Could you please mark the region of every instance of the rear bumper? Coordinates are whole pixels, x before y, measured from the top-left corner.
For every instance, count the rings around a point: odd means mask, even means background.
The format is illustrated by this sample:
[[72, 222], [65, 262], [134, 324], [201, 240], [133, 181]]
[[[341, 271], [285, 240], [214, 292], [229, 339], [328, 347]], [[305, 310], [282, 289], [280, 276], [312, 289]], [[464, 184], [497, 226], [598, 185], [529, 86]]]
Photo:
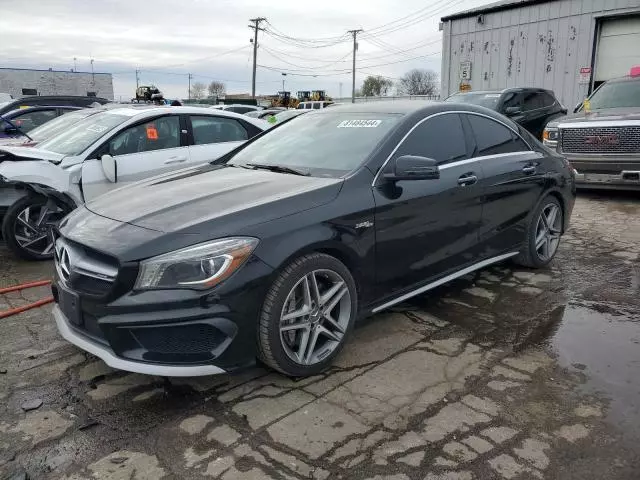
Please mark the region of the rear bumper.
[[56, 323], [59, 332], [66, 340], [80, 348], [100, 358], [108, 365], [113, 368], [138, 373], [152, 375], [174, 377], [186, 377], [211, 375], [225, 373], [223, 369], [213, 365], [185, 365], [181, 366], [146, 363], [128, 360], [119, 357], [107, 346], [94, 341], [87, 337], [82, 335], [72, 328], [69, 322], [60, 309], [57, 304], [53, 309], [52, 313]]

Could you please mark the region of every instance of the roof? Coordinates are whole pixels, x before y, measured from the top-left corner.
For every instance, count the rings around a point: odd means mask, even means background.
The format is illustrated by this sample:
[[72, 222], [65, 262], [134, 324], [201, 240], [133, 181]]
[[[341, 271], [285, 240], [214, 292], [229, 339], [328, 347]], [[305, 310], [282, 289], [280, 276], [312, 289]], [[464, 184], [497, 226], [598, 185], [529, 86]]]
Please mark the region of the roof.
[[441, 18], [441, 21], [453, 20], [481, 14], [485, 13], [489, 13], [518, 8], [523, 6], [543, 3], [547, 3], [555, 0], [499, 0], [499, 1], [488, 4], [487, 5], [455, 13]]
[[133, 104], [125, 107], [114, 108], [106, 110], [106, 113], [123, 115], [142, 119], [165, 113], [193, 114], [212, 115], [222, 117], [226, 117], [240, 119], [260, 128], [264, 129], [264, 122], [258, 120], [244, 115], [228, 111], [203, 107], [179, 106], [161, 106], [143, 105], [137, 106]]
[[407, 114], [415, 112], [429, 106], [440, 103], [424, 100], [393, 100], [389, 101], [376, 101], [351, 104], [350, 103], [332, 106], [331, 108], [320, 109], [313, 111], [318, 113], [323, 112], [336, 112], [373, 113], [388, 113]]
[[64, 70], [42, 69], [19, 68], [5, 67], [0, 67], [0, 70], [29, 71], [38, 72], [65, 73], [80, 74], [106, 75], [112, 75], [111, 73], [105, 72], [92, 72], [80, 71]]

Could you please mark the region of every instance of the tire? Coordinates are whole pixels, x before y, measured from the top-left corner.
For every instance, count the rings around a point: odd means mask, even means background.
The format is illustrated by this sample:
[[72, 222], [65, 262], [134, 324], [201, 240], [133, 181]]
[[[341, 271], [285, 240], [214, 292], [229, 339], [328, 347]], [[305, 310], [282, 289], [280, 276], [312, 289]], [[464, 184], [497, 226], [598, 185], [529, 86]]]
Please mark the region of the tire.
[[[53, 251], [51, 231], [68, 212], [56, 206], [46, 198], [42, 196], [29, 195], [21, 198], [9, 207], [2, 222], [2, 236], [8, 248], [19, 257], [28, 260], [47, 260], [53, 258]], [[29, 219], [30, 228], [25, 225], [24, 219]], [[34, 239], [32, 245], [27, 243]], [[44, 209], [45, 213], [39, 218]]]
[[[331, 256], [319, 253], [312, 253], [293, 260], [276, 278], [265, 298], [258, 325], [258, 355], [261, 361], [271, 368], [291, 377], [302, 377], [320, 373], [328, 367], [343, 347], [353, 327], [357, 312], [357, 289], [351, 273], [343, 263]], [[314, 277], [317, 289], [313, 288]]]
[[[515, 263], [530, 268], [540, 268], [544, 267], [550, 263], [556, 255], [563, 229], [564, 213], [562, 206], [556, 197], [549, 195], [542, 200], [534, 212], [529, 221], [527, 228], [526, 237], [523, 251], [515, 259]], [[551, 211], [555, 211], [556, 215], [553, 219], [553, 224], [549, 227], [549, 215]], [[547, 231], [543, 239], [543, 230]], [[544, 243], [540, 242], [542, 237]]]

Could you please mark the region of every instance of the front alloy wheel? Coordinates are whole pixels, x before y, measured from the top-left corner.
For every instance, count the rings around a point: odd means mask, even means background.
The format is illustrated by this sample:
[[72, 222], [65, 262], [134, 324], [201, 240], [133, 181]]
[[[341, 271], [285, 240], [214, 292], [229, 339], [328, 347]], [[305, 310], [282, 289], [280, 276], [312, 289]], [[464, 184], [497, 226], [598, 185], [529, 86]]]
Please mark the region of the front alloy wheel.
[[2, 235], [8, 247], [17, 255], [27, 260], [45, 260], [53, 257], [53, 239], [52, 230], [67, 213], [52, 202], [43, 197], [35, 196], [25, 196], [14, 203], [8, 210], [3, 221], [2, 230]]
[[306, 275], [293, 287], [284, 303], [280, 323], [280, 337], [283, 348], [291, 360], [302, 365], [312, 365], [320, 362], [329, 355], [340, 345], [345, 334], [351, 317], [351, 299], [345, 280], [333, 270], [314, 270]]
[[318, 373], [326, 368], [342, 347], [354, 321], [357, 306], [355, 284], [349, 270], [339, 261], [333, 257], [317, 253], [301, 257], [288, 266], [275, 281], [265, 301], [259, 327], [259, 353], [262, 360], [271, 367], [291, 376], [304, 376]]

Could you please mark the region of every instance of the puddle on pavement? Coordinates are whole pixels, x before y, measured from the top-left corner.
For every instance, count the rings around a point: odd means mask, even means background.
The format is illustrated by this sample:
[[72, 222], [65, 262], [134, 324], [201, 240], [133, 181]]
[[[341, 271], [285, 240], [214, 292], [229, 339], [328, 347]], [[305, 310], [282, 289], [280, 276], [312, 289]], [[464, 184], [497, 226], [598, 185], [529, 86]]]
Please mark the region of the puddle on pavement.
[[587, 382], [583, 387], [587, 393], [595, 393], [610, 400], [607, 417], [629, 440], [640, 441], [640, 353], [640, 315], [622, 310], [615, 306], [585, 303], [586, 304], [570, 304], [565, 307], [562, 321], [556, 324], [557, 330], [547, 340], [548, 344], [558, 356], [559, 365], [581, 372], [587, 377]]

